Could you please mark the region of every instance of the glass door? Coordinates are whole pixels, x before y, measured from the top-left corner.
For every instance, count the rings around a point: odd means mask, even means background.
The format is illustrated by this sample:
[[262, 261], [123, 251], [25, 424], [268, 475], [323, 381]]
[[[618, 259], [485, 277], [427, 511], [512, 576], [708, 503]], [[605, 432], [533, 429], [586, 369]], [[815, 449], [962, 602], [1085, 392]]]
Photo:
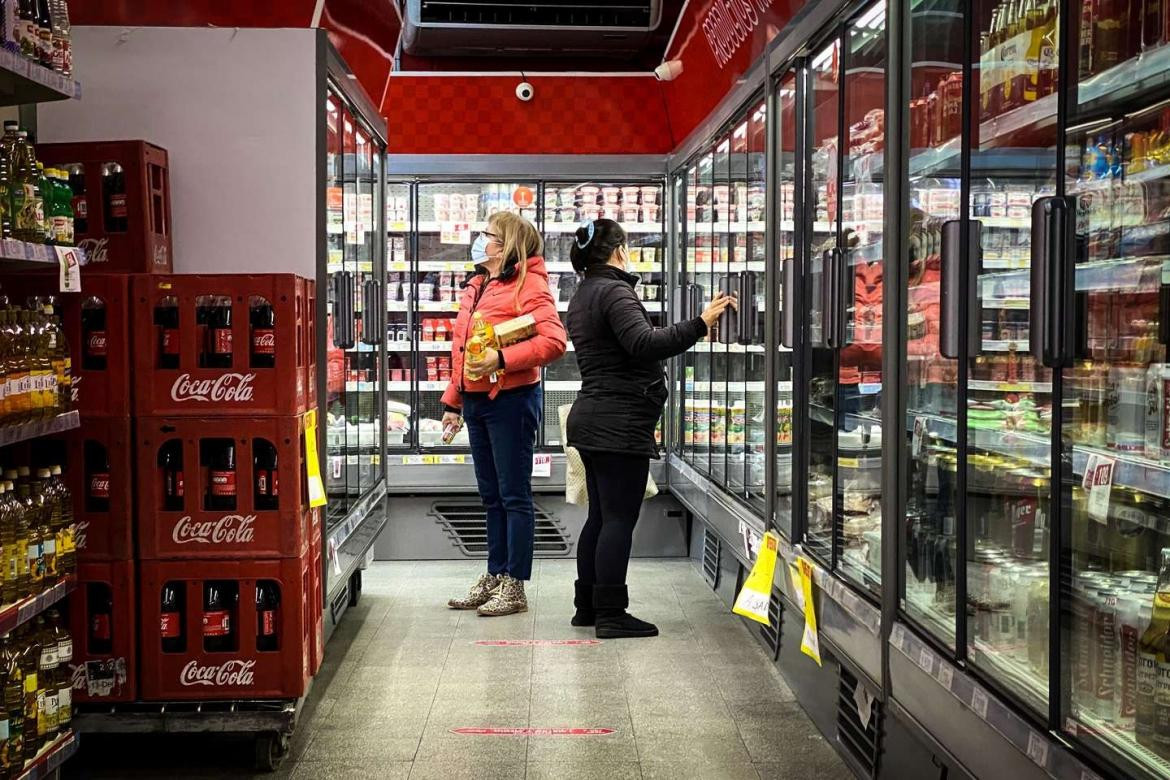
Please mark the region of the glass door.
[[[733, 365], [728, 348], [738, 341], [737, 325], [739, 321], [730, 314], [722, 317], [716, 324], [710, 356], [711, 367], [709, 432], [710, 436], [710, 475], [717, 484], [728, 485], [728, 438], [729, 392], [734, 390], [738, 372], [738, 384], [742, 385], [742, 365]], [[713, 153], [712, 176], [712, 210], [714, 214], [712, 229], [712, 256], [711, 291], [719, 290], [730, 292], [734, 283], [730, 273], [730, 262], [738, 234], [734, 223], [735, 205], [733, 201], [734, 186], [731, 179], [732, 139], [729, 134], [717, 142]], [[739, 486], [728, 486], [734, 492], [742, 487], [742, 476]]]
[[[663, 185], [658, 182], [544, 182], [543, 194], [545, 258], [549, 273], [549, 285], [564, 321], [570, 301], [580, 281], [571, 264], [571, 252], [577, 228], [585, 221], [600, 218], [612, 219], [620, 223], [627, 234], [630, 259], [630, 271], [641, 276], [636, 290], [656, 327], [665, 323], [665, 259], [663, 221]], [[571, 404], [580, 388], [580, 377], [571, 342], [565, 356], [545, 368], [545, 404], [544, 443], [546, 447], [559, 449], [563, 443], [556, 409], [563, 404]], [[661, 444], [661, 426], [657, 432]]]
[[355, 128], [355, 206], [353, 243], [356, 271], [354, 290], [357, 317], [354, 344], [347, 354], [350, 376], [360, 383], [354, 415], [357, 434], [357, 446], [347, 457], [348, 466], [357, 470], [359, 497], [371, 490], [381, 474], [381, 449], [385, 414], [381, 392], [385, 322], [382, 288], [384, 236], [378, 234], [383, 230], [382, 162], [383, 152], [377, 139], [354, 116]]
[[386, 292], [388, 360], [386, 426], [389, 447], [407, 449], [415, 443], [412, 430], [411, 383], [413, 378], [414, 332], [410, 319], [411, 284], [413, 261], [412, 235], [413, 231], [413, 187], [408, 183], [389, 183], [386, 188], [386, 214], [387, 232], [386, 255]]
[[870, 5], [847, 27], [844, 60], [844, 122], [847, 147], [843, 150], [840, 255], [833, 285], [841, 285], [839, 301], [843, 298], [844, 329], [832, 337], [839, 349], [837, 377], [836, 454], [836, 490], [840, 508], [837, 516], [838, 564], [845, 576], [877, 593], [881, 577], [881, 428], [883, 267], [882, 254], [884, 202], [881, 172], [885, 135], [884, 111], [886, 72], [885, 2]]
[[322, 296], [327, 302], [327, 342], [326, 435], [327, 443], [326, 488], [329, 519], [345, 517], [350, 504], [349, 473], [346, 467], [349, 428], [347, 414], [349, 382], [347, 376], [345, 350], [351, 346], [350, 311], [353, 301], [351, 293], [351, 274], [346, 259], [345, 162], [346, 124], [350, 129], [349, 138], [352, 142], [352, 124], [345, 104], [331, 91], [326, 100], [326, 214], [327, 268], [330, 284], [326, 295]]
[[413, 338], [417, 345], [413, 379], [416, 390], [414, 416], [419, 446], [425, 449], [468, 447], [466, 428], [462, 429], [448, 446], [442, 443], [442, 412], [441, 397], [451, 379], [452, 367], [451, 343], [462, 287], [475, 271], [470, 258], [470, 247], [477, 233], [484, 229], [490, 216], [500, 211], [515, 212], [536, 223], [536, 183], [477, 182], [473, 183], [426, 183], [418, 185], [417, 206], [418, 211], [417, 256], [411, 285]]
[[741, 301], [740, 326], [740, 345], [745, 353], [745, 389], [741, 407], [732, 409], [732, 429], [739, 427], [742, 420], [744, 498], [759, 512], [764, 510], [765, 482], [765, 449], [767, 445], [765, 390], [765, 337], [767, 240], [766, 236], [767, 102], [761, 101], [751, 109], [746, 120], [746, 137], [744, 189], [745, 197], [738, 207], [745, 226], [745, 247], [737, 292]]
[[773, 443], [776, 449], [775, 502], [775, 525], [786, 538], [791, 539], [793, 532], [792, 499], [793, 469], [793, 352], [796, 342], [799, 307], [794, 304], [795, 282], [796, 222], [797, 101], [796, 74], [790, 73], [782, 79], [775, 99], [777, 124], [771, 131], [776, 134], [775, 203], [771, 213], [765, 215], [775, 226], [775, 286], [783, 292], [775, 298], [780, 302], [780, 333], [776, 341], [778, 353], [776, 357], [776, 427]]
[[982, 250], [967, 253], [967, 267], [975, 277], [965, 303], [979, 311], [970, 321], [970, 346], [966, 352], [965, 423], [967, 647], [969, 662], [1038, 713], [1048, 713], [1048, 611], [1052, 422], [1062, 411], [1054, 406], [1051, 371], [1033, 358], [1028, 348], [1038, 337], [1030, 325], [1035, 301], [1030, 281], [1037, 237], [1032, 218], [1033, 201], [1055, 193], [1057, 172], [1057, 125], [1053, 49], [1058, 43], [1055, 3], [1040, 14], [1037, 4], [981, 1], [972, 6], [979, 45], [979, 60], [973, 64], [971, 99], [978, 99], [970, 128], [969, 241]]
[[805, 543], [810, 552], [831, 566], [834, 559], [833, 541], [835, 449], [835, 358], [830, 288], [830, 276], [837, 262], [841, 172], [838, 149], [841, 92], [839, 78], [840, 40], [834, 39], [814, 54], [808, 67], [807, 114], [807, 187], [805, 202], [813, 205], [802, 212], [806, 227], [804, 309], [808, 314], [808, 387], [807, 494], [808, 510]]
[[1163, 3], [1125, 5], [1118, 2], [1082, 5], [1076, 35], [1080, 50], [1069, 53], [1074, 88], [1069, 97], [1069, 130], [1065, 138], [1065, 209], [1044, 215], [1047, 225], [1063, 223], [1074, 236], [1065, 253], [1044, 269], [1068, 294], [1058, 302], [1073, 314], [1061, 325], [1071, 336], [1041, 333], [1051, 364], [1061, 369], [1063, 393], [1067, 400], [1061, 442], [1065, 467], [1060, 487], [1069, 575], [1060, 582], [1061, 611], [1069, 615], [1060, 656], [1067, 672], [1063, 707], [1066, 726], [1127, 776], [1170, 776], [1170, 510], [1170, 239], [1170, 111], [1166, 101], [1170, 75], [1170, 6]]
[[[958, 342], [957, 317], [947, 320], [943, 345], [942, 245], [945, 229], [949, 244], [958, 234], [961, 194], [960, 146], [962, 139], [964, 16], [968, 4], [961, 0], [938, 0], [917, 5], [911, 24], [910, 157], [908, 181], [910, 240], [906, 318], [907, 434], [910, 438], [905, 521], [905, 570], [902, 603], [905, 613], [941, 643], [955, 650], [957, 623], [957, 514]], [[957, 263], [947, 268], [948, 281], [957, 284], [960, 271]], [[961, 242], [955, 241], [953, 248], [957, 254]]]
[[[709, 152], [699, 159], [696, 169], [696, 185], [695, 260], [688, 293], [691, 297], [694, 311], [701, 312], [704, 304], [713, 295], [717, 282], [714, 271], [717, 261], [718, 249], [715, 242], [716, 213], [713, 196], [714, 154]], [[711, 474], [712, 444], [712, 389], [714, 385], [712, 350], [715, 339], [713, 333], [709, 333], [707, 339], [698, 343], [694, 349], [695, 355], [691, 397], [694, 411], [693, 466], [705, 474]]]

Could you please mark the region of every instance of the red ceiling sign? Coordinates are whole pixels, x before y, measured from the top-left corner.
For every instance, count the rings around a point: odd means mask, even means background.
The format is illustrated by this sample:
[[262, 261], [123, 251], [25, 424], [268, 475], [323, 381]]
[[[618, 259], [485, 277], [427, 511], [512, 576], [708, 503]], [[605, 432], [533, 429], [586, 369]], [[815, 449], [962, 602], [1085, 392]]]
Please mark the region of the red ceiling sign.
[[805, 4], [804, 0], [704, 0], [687, 4], [665, 60], [680, 60], [684, 70], [675, 80], [663, 84], [673, 135], [676, 143], [681, 143], [712, 111], [725, 96], [734, 89], [738, 80], [764, 52], [768, 44]]

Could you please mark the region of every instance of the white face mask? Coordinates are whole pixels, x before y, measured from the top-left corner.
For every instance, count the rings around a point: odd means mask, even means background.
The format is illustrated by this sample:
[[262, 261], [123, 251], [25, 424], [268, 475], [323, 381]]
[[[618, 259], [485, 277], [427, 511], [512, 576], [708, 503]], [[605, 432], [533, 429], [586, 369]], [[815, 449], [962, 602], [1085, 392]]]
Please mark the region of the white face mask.
[[487, 253], [487, 246], [490, 244], [491, 240], [485, 233], [480, 233], [475, 240], [471, 247], [471, 259], [474, 264], [478, 265], [486, 262], [490, 259]]

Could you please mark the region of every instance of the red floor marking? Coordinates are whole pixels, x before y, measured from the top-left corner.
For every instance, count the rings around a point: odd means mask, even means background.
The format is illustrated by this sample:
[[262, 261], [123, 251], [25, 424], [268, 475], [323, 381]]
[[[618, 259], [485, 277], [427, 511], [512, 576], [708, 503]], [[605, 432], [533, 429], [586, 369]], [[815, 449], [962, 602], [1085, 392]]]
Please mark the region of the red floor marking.
[[601, 644], [601, 640], [593, 639], [571, 639], [559, 640], [537, 639], [529, 639], [527, 640], [479, 640], [474, 642], [475, 645], [496, 647], [511, 646], [589, 646]]
[[462, 727], [450, 729], [452, 733], [463, 735], [490, 736], [596, 736], [613, 734], [616, 730], [609, 728], [539, 728], [529, 727], [495, 728]]

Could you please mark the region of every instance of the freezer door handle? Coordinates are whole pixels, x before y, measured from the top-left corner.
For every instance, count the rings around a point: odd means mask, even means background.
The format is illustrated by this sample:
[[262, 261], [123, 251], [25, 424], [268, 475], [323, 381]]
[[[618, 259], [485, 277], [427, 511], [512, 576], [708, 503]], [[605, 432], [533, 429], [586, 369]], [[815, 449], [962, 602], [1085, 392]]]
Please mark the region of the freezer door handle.
[[789, 350], [794, 349], [794, 339], [795, 327], [794, 312], [795, 308], [794, 299], [796, 287], [795, 264], [794, 260], [790, 258], [783, 261], [783, 268], [781, 276], [781, 284], [780, 339], [782, 345]]
[[846, 303], [844, 299], [845, 293], [845, 271], [846, 255], [840, 248], [834, 248], [826, 251], [824, 256], [825, 264], [826, 283], [824, 287], [826, 294], [826, 301], [824, 306], [825, 336], [825, 345], [831, 349], [841, 349], [844, 345]]
[[[734, 308], [728, 307], [721, 316], [717, 325], [718, 342], [728, 345], [738, 343], [740, 336], [740, 315]], [[735, 296], [738, 292], [739, 286], [738, 275], [734, 274], [719, 278], [719, 290], [728, 297]]]
[[[982, 270], [981, 221], [971, 220], [968, 239], [967, 296], [963, 295], [962, 284], [961, 220], [949, 220], [942, 225], [940, 244], [940, 331], [939, 338], [940, 354], [947, 359], [958, 359], [960, 339], [959, 324], [961, 311], [967, 314], [967, 333], [968, 357], [976, 357], [982, 353], [981, 325], [982, 307], [982, 292], [979, 278]], [[921, 261], [926, 262], [925, 251]]]
[[759, 326], [760, 317], [758, 303], [756, 299], [756, 275], [750, 271], [739, 274], [738, 297], [739, 343], [743, 345], [754, 345], [762, 342]]
[[355, 314], [354, 310], [353, 281], [353, 273], [346, 270], [332, 274], [332, 324], [333, 346], [342, 349], [348, 349], [354, 347]]
[[1071, 251], [1075, 244], [1072, 204], [1067, 198], [1053, 196], [1038, 199], [1033, 205], [1032, 213], [1029, 330], [1030, 350], [1034, 358], [1043, 366], [1056, 369], [1063, 368], [1071, 362], [1075, 346], [1075, 272], [1070, 266]]
[[378, 345], [383, 342], [385, 333], [385, 305], [378, 305], [382, 297], [382, 285], [380, 281], [370, 278], [363, 283], [362, 298], [362, 331], [361, 340], [364, 345]]

